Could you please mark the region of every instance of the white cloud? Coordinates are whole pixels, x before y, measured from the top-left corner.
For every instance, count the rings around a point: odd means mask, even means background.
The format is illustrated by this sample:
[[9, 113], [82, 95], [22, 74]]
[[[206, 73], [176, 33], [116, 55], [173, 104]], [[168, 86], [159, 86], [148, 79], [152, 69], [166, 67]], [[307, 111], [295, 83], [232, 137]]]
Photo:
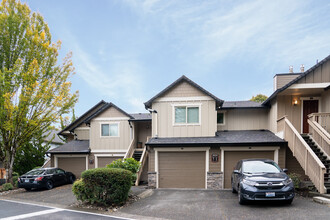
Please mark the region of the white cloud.
[[144, 24], [150, 25], [150, 29], [161, 30], [165, 37], [175, 40], [173, 48], [177, 48], [179, 57], [191, 65], [203, 62], [206, 66], [215, 64], [228, 57], [237, 58], [252, 58], [259, 59], [260, 65], [267, 68], [271, 65], [281, 64], [288, 61], [297, 62], [310, 59], [316, 56], [324, 55], [324, 48], [330, 48], [330, 27], [317, 20], [320, 12], [330, 19], [329, 12], [329, 4], [316, 9], [314, 2], [294, 0], [266, 1], [259, 0], [255, 1], [242, 1], [235, 4], [216, 0], [202, 1], [154, 1], [150, 0], [142, 1], [129, 0], [125, 3], [135, 10], [137, 14], [140, 14]]
[[145, 100], [142, 94], [143, 81], [142, 80], [143, 71], [139, 64], [136, 61], [132, 60], [119, 59], [111, 61], [111, 65], [106, 71], [102, 65], [102, 67], [97, 65], [94, 57], [94, 59], [88, 54], [76, 43], [74, 47], [75, 54], [74, 55], [76, 71], [81, 78], [91, 87], [107, 98], [107, 101], [111, 101], [119, 99], [124, 103], [128, 103], [131, 109], [124, 109], [128, 111], [143, 111], [143, 100]]

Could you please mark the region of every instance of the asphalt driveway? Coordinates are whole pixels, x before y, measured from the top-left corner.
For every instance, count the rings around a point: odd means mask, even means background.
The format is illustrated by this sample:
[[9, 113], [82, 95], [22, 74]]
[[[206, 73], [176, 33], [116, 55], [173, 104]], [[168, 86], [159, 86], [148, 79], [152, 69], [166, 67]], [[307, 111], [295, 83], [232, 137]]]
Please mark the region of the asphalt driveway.
[[50, 190], [42, 189], [37, 189], [30, 191], [25, 191], [23, 188], [21, 191], [2, 196], [3, 199], [11, 199], [16, 200], [33, 202], [39, 204], [46, 204], [57, 205], [62, 207], [71, 205], [77, 201], [75, 197], [72, 192], [72, 184], [66, 184], [68, 185], [64, 185], [57, 187], [56, 187]]
[[133, 216], [143, 216], [168, 219], [330, 219], [330, 207], [313, 202], [312, 199], [297, 196], [291, 205], [284, 205], [277, 203], [269, 203], [261, 202], [242, 206], [238, 204], [237, 195], [225, 190], [220, 191], [198, 190], [154, 190], [153, 196], [140, 200], [121, 210], [116, 214], [120, 214], [123, 216], [129, 216], [125, 214], [130, 214]]

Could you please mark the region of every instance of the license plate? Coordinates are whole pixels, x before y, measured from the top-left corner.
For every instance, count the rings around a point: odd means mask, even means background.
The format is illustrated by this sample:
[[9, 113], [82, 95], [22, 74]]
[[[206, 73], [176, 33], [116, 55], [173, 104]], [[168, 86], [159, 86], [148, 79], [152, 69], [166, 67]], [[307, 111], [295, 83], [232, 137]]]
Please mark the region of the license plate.
[[29, 179], [25, 179], [25, 182], [29, 182]]
[[266, 192], [266, 197], [275, 197], [275, 192]]

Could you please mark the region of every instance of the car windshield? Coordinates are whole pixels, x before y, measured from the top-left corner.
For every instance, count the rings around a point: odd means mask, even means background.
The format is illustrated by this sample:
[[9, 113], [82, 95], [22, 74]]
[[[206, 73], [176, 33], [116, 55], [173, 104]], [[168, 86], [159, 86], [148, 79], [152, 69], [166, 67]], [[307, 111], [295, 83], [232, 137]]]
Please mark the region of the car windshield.
[[36, 170], [32, 170], [26, 173], [25, 175], [40, 175], [44, 173], [46, 171], [43, 169], [34, 169]]
[[243, 173], [251, 173], [249, 174], [258, 173], [279, 173], [281, 170], [275, 162], [269, 161], [244, 161], [242, 165], [242, 169]]

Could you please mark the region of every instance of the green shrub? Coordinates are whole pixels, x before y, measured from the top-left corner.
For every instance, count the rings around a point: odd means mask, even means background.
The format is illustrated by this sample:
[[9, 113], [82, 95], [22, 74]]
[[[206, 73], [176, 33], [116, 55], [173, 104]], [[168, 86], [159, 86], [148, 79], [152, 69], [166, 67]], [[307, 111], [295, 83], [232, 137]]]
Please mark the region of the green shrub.
[[87, 170], [82, 173], [82, 179], [75, 182], [73, 186], [73, 192], [78, 200], [84, 201], [88, 202], [92, 204], [97, 203], [95, 204], [109, 205], [113, 204], [118, 205], [123, 204], [127, 200], [129, 191], [131, 187], [132, 178], [132, 174], [130, 171], [122, 169], [97, 168], [95, 169]]
[[2, 191], [6, 191], [11, 190], [13, 189], [13, 185], [10, 183], [6, 183], [2, 185]]
[[114, 161], [110, 164], [107, 165], [108, 168], [119, 168], [127, 170], [131, 172], [132, 172], [132, 185], [134, 185], [137, 177], [136, 173], [139, 171], [141, 164], [138, 160], [137, 162], [134, 158], [126, 158], [124, 159], [119, 159]]
[[75, 196], [76, 196], [77, 200], [84, 201], [86, 201], [88, 199], [88, 195], [91, 193], [89, 189], [87, 188], [86, 187], [82, 179], [78, 179], [80, 180], [75, 181], [72, 187], [72, 191]]
[[19, 174], [17, 172], [13, 172], [12, 175], [13, 183], [16, 188], [18, 186], [18, 182]]
[[294, 186], [296, 189], [300, 188], [301, 179], [300, 181], [300, 179], [301, 175], [296, 173], [291, 173], [287, 175], [292, 179]]

